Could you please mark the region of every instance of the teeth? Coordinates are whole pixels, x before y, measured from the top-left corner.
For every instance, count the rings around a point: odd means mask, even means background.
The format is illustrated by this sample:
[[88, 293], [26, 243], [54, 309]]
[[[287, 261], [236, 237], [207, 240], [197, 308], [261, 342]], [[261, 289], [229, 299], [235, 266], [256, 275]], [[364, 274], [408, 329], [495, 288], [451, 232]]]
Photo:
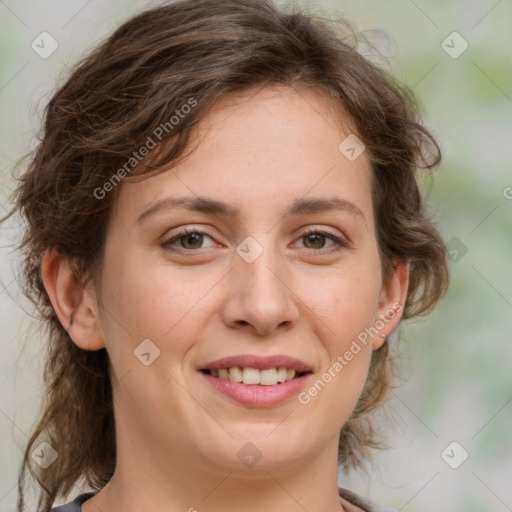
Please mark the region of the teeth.
[[272, 369], [268, 369], [262, 370], [260, 372], [260, 384], [265, 385], [276, 385], [278, 382], [277, 373], [277, 369], [275, 368], [270, 368]]
[[274, 385], [294, 379], [297, 373], [295, 369], [288, 369], [284, 367], [264, 369], [262, 370], [250, 367], [243, 368], [237, 367], [233, 367], [231, 368], [221, 368], [217, 370], [209, 370], [212, 376], [238, 383], [243, 383], [249, 385]]
[[243, 371], [243, 383], [246, 384], [259, 384], [260, 382], [260, 372], [258, 369], [252, 368], [244, 368]]
[[287, 375], [286, 379], [289, 380], [293, 379], [295, 377], [296, 371], [293, 369], [287, 369]]
[[229, 371], [227, 370], [229, 375], [229, 379], [230, 381], [239, 383], [243, 381], [243, 373], [241, 368], [237, 367], [232, 367], [234, 368], [229, 369]]

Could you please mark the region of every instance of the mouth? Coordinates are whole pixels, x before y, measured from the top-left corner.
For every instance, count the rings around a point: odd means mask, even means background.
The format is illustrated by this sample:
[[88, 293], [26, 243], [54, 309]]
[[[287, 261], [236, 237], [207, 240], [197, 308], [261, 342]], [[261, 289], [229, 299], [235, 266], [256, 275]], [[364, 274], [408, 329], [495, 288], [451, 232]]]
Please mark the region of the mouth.
[[234, 366], [215, 369], [201, 369], [200, 371], [212, 377], [224, 380], [228, 380], [235, 383], [242, 383], [248, 385], [255, 385], [270, 386], [279, 385], [311, 373], [311, 371], [298, 371], [294, 368], [278, 367], [260, 369], [252, 367], [242, 367]]
[[206, 383], [214, 393], [219, 393], [246, 407], [254, 408], [279, 406], [296, 396], [309, 382], [313, 374], [313, 368], [305, 362], [292, 357], [281, 355], [266, 356], [250, 355], [240, 355], [218, 359], [197, 368], [198, 372], [203, 375]]

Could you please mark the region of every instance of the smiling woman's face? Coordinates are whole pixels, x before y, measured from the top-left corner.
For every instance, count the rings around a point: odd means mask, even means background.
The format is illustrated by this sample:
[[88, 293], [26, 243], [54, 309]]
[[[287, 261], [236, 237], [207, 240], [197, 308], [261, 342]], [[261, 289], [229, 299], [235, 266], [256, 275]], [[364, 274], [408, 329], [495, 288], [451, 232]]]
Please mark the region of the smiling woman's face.
[[[348, 133], [342, 133], [330, 103], [321, 95], [280, 88], [267, 88], [219, 105], [201, 125], [201, 139], [197, 149], [178, 166], [141, 182], [122, 185], [108, 228], [101, 279], [97, 294], [101, 303], [98, 332], [112, 361], [119, 464], [135, 457], [143, 465], [145, 456], [163, 466], [179, 463], [213, 471], [217, 468], [248, 469], [257, 458], [257, 469], [291, 468], [326, 453], [331, 461], [336, 455], [339, 431], [355, 407], [367, 376], [372, 350], [379, 348], [400, 319], [396, 303], [404, 305], [407, 275], [402, 266], [387, 286], [382, 286], [371, 194], [371, 169], [365, 152], [352, 162], [337, 149]], [[387, 313], [385, 326], [363, 344], [361, 334]], [[286, 375], [279, 367], [311, 372], [288, 383], [275, 383]], [[225, 370], [237, 366], [229, 378], [250, 384], [225, 381]], [[242, 367], [278, 368], [262, 373]], [[329, 210], [320, 201], [337, 200]], [[240, 356], [246, 359], [219, 361]]]

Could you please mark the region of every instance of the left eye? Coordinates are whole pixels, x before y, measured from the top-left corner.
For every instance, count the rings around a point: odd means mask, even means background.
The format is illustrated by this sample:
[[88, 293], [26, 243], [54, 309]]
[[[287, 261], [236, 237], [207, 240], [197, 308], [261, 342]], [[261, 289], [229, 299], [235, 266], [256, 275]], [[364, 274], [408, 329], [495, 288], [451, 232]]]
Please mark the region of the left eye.
[[[312, 246], [306, 246], [306, 248], [315, 249], [323, 249], [325, 244], [326, 240], [330, 240], [336, 242], [332, 245], [346, 246], [347, 245], [337, 237], [330, 233], [319, 230], [311, 231], [301, 236], [299, 240], [305, 240], [306, 244], [310, 244]], [[323, 246], [318, 248], [318, 245]]]

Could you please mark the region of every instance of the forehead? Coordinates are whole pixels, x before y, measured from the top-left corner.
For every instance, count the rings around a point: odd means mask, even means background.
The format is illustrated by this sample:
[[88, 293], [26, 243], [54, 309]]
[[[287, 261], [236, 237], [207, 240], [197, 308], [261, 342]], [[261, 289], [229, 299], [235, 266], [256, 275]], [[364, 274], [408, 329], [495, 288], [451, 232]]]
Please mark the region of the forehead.
[[288, 87], [274, 86], [230, 95], [219, 102], [200, 123], [191, 141], [194, 150], [180, 163], [157, 175], [136, 183], [124, 184], [118, 198], [117, 209], [127, 210], [131, 217], [139, 216], [142, 209], [164, 197], [175, 196], [205, 196], [219, 198], [236, 206], [241, 215], [252, 215], [257, 211], [262, 214], [270, 210], [285, 211], [292, 201], [309, 196], [319, 197], [346, 196], [371, 218], [371, 166], [364, 152], [352, 162], [340, 150], [340, 145], [352, 132], [352, 122], [327, 95], [318, 91], [296, 91]]
[[262, 88], [233, 93], [219, 101], [199, 126], [195, 135], [196, 142], [200, 140], [204, 143], [203, 150], [209, 145], [221, 143], [224, 149], [240, 150], [241, 142], [248, 152], [253, 149], [266, 150], [269, 154], [280, 144], [283, 157], [288, 157], [291, 150], [296, 155], [307, 149], [321, 150], [330, 146], [336, 141], [355, 131], [354, 124], [339, 102], [328, 96], [326, 92], [320, 89], [308, 90], [303, 87], [296, 89], [282, 85], [274, 85]]

